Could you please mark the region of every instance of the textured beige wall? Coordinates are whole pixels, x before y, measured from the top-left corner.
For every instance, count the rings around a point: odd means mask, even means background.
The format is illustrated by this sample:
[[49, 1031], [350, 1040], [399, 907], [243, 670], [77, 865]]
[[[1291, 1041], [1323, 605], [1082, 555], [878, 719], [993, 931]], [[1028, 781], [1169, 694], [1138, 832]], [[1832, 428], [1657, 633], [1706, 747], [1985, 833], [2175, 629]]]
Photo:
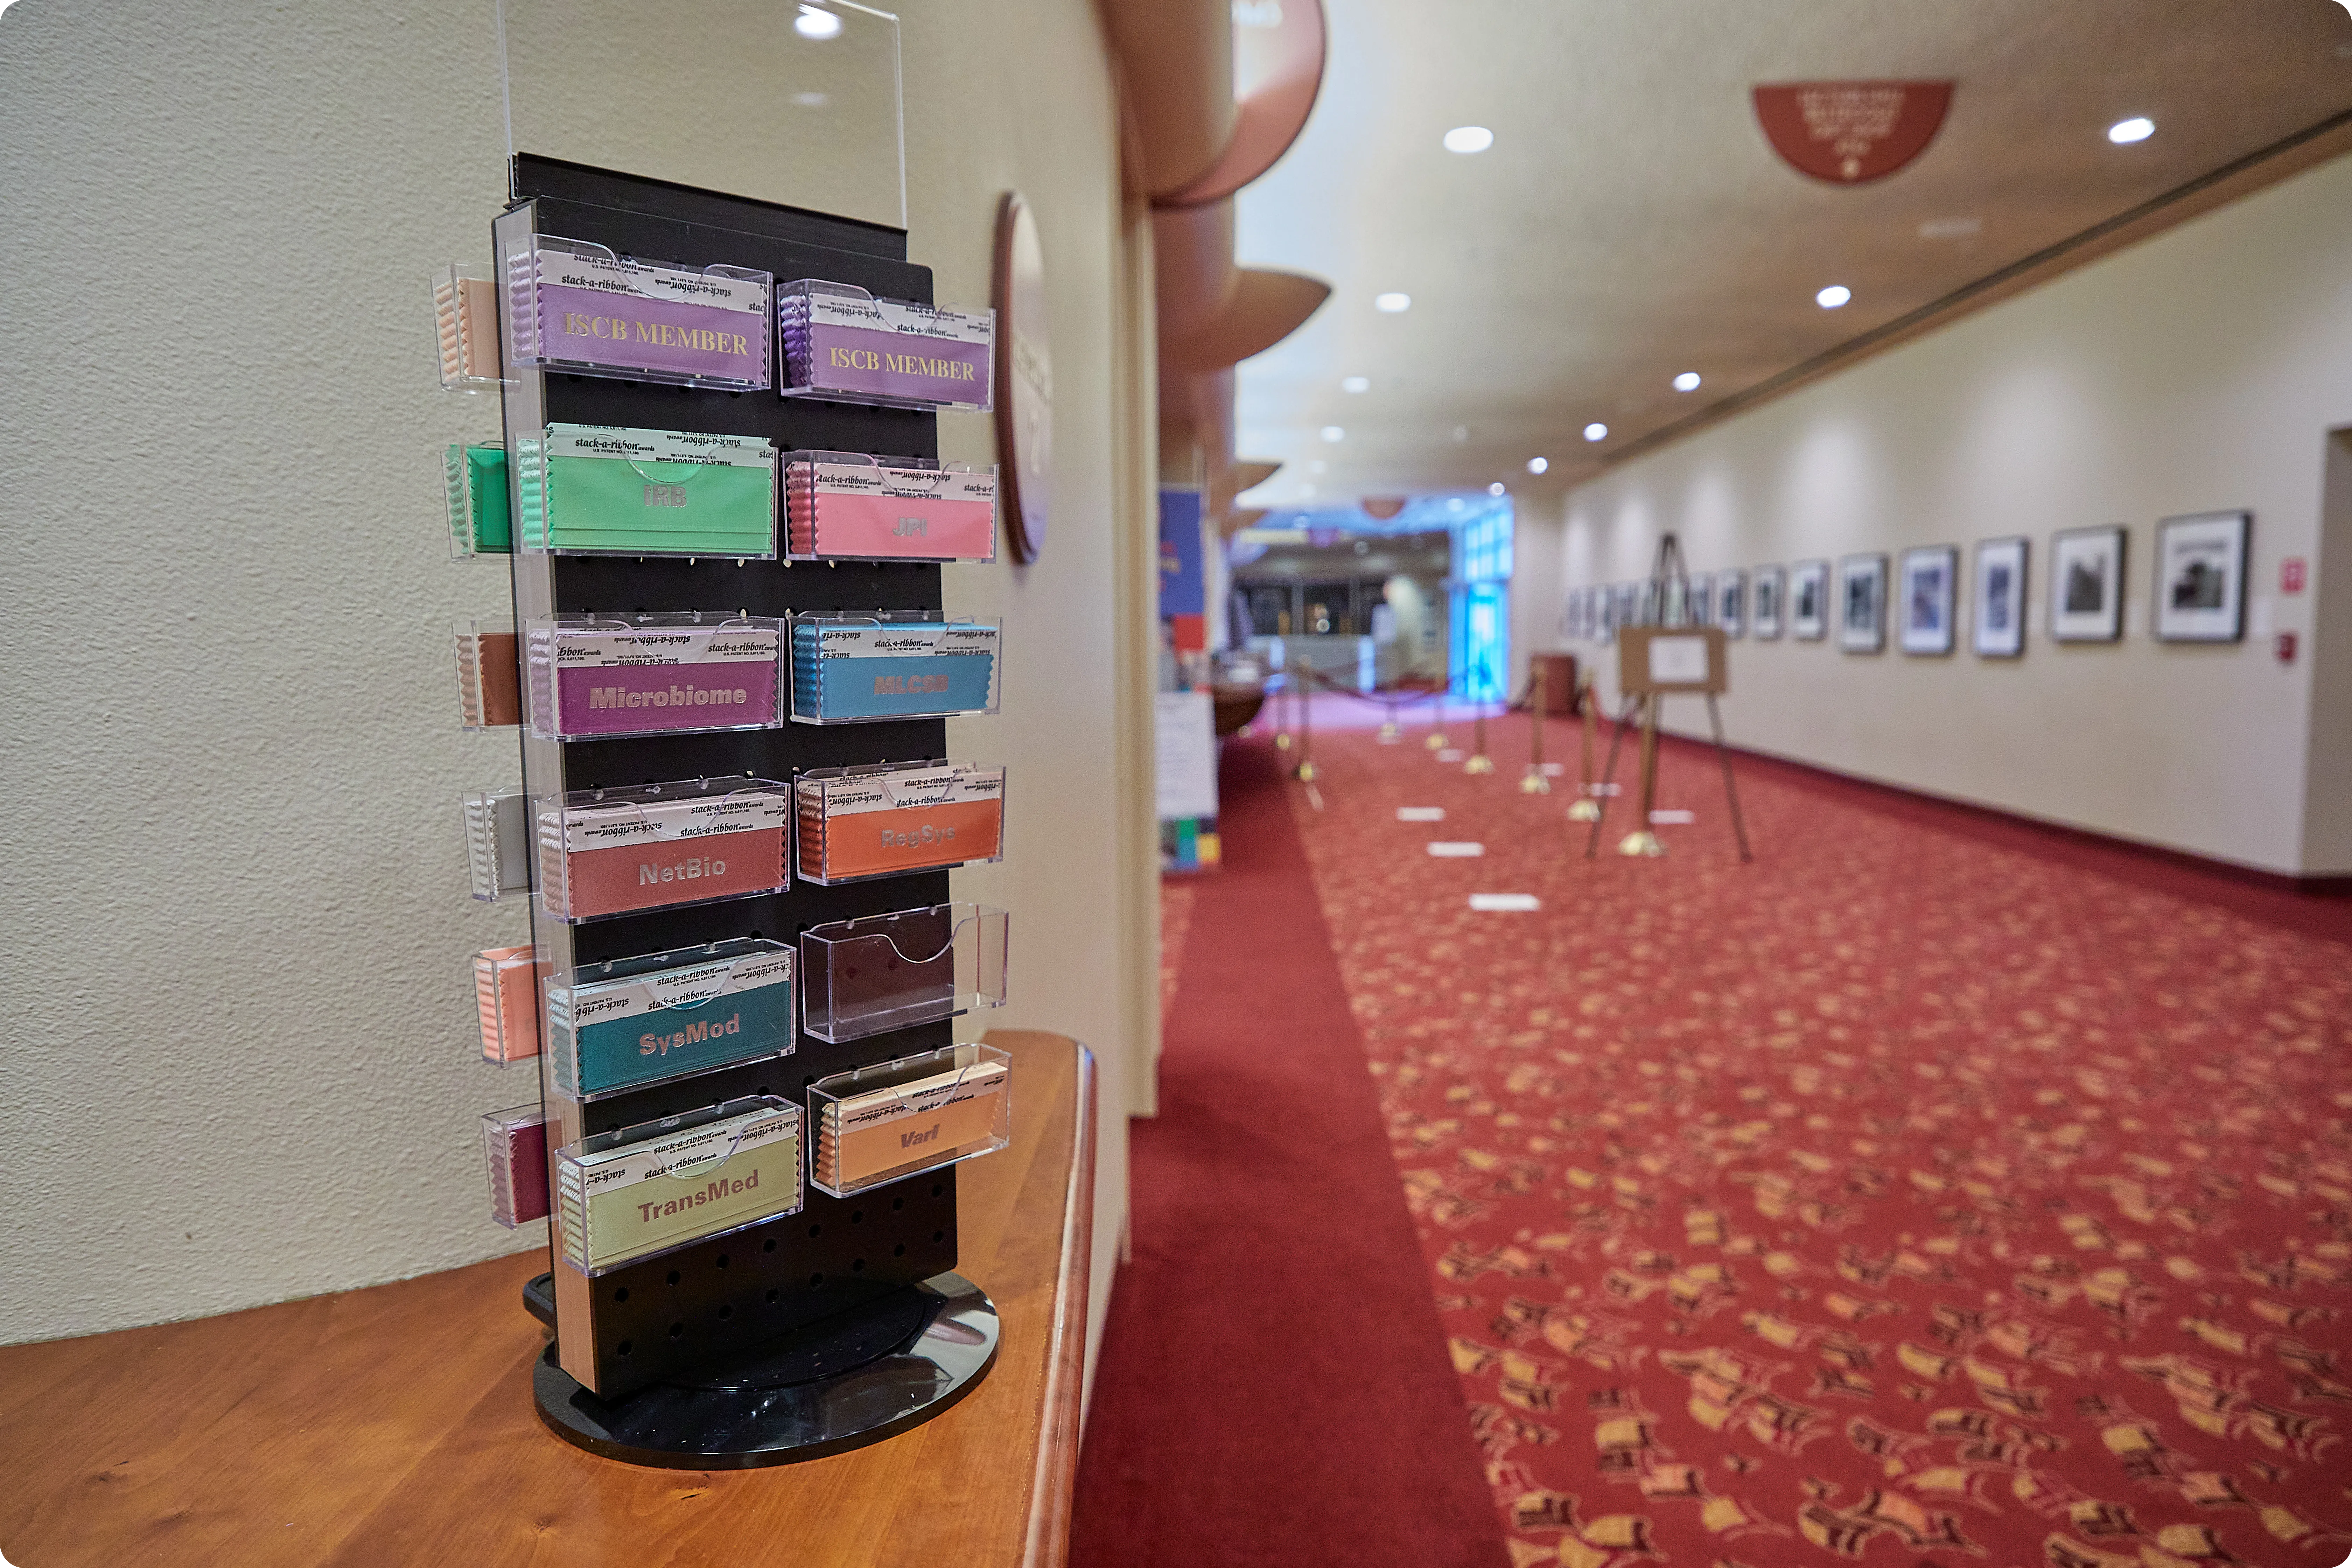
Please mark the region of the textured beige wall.
[[[504, 574], [449, 563], [436, 500], [441, 445], [496, 432], [494, 403], [449, 396], [435, 384], [425, 279], [436, 261], [486, 256], [506, 180], [497, 44], [490, 0], [425, 0], [401, 5], [19, 2], [0, 17], [0, 375], [11, 405], [0, 473], [11, 503], [4, 642], [18, 690], [5, 746], [16, 822], [0, 980], [16, 1031], [0, 1092], [0, 1342], [84, 1332], [385, 1280], [541, 1242], [488, 1222], [476, 1116], [536, 1096], [535, 1078], [472, 1058], [467, 954], [525, 936], [521, 910], [467, 899], [454, 805], [463, 790], [516, 776], [513, 739], [457, 732], [446, 643], [453, 618], [504, 611]], [[1013, 766], [1009, 859], [961, 887], [1015, 911], [1016, 998], [1001, 1018], [1086, 1037], [1116, 1090], [1132, 1025], [1102, 976], [1133, 956], [1114, 894], [1110, 371], [1118, 178], [1108, 74], [1086, 0], [920, 1], [905, 8], [911, 248], [950, 300], [984, 300], [995, 195], [1018, 184], [1037, 205], [1054, 285], [1060, 518], [1044, 565], [952, 572], [954, 602], [1011, 621], [1004, 716], [966, 728], [958, 743]], [[1104, 1121], [1099, 1289], [1125, 1210], [1124, 1120]], [[988, 456], [984, 420], [944, 419], [950, 455]]]
[[[1549, 639], [1566, 587], [1646, 576], [1661, 532], [1676, 531], [1695, 572], [1950, 543], [1962, 547], [1964, 590], [1974, 541], [2015, 533], [2032, 537], [2028, 650], [2019, 661], [1979, 659], [1967, 650], [1964, 592], [1959, 651], [1940, 659], [1905, 654], [1843, 654], [1835, 642], [1736, 642], [1725, 719], [1735, 742], [1852, 773], [2275, 872], [2352, 870], [2341, 828], [2321, 833], [2307, 790], [2326, 787], [2330, 760], [2312, 755], [2315, 593], [2279, 594], [2281, 560], [2305, 556], [2325, 578], [2352, 574], [2352, 539], [2320, 562], [2322, 481], [2329, 429], [2352, 424], [2352, 159], [2336, 160], [1610, 473], [1568, 495], [1544, 620], [1528, 630]], [[2157, 520], [2223, 508], [2253, 512], [2249, 638], [2241, 646], [2159, 645], [2148, 632]], [[2055, 645], [2044, 637], [2050, 537], [2056, 529], [2128, 524], [2126, 636], [2118, 646]], [[2273, 660], [2271, 631], [2294, 629], [2305, 648], [2292, 667]], [[1669, 703], [1669, 726], [1704, 731], [1703, 708]], [[2347, 732], [2340, 716], [2320, 729], [2340, 749]]]

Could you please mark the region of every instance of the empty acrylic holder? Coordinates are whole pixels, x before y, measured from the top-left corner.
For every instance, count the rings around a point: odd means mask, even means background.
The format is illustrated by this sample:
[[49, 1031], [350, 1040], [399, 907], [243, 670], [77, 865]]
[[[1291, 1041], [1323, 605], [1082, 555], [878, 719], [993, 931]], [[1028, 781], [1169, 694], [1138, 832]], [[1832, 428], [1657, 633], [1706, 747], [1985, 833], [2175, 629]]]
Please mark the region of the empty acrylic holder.
[[781, 395], [898, 407], [988, 411], [992, 402], [993, 310], [957, 311], [876, 296], [855, 286], [805, 279], [776, 288]]
[[802, 1112], [797, 1105], [775, 1097], [753, 1096], [583, 1139], [557, 1151], [555, 1191], [560, 1254], [569, 1266], [591, 1276], [799, 1211], [803, 1202]]
[[518, 791], [469, 794], [462, 802], [463, 827], [471, 896], [480, 901], [496, 901], [505, 895], [528, 891], [530, 885], [531, 838], [528, 798]]
[[933, 612], [908, 611], [865, 614], [824, 613], [797, 615], [792, 621], [792, 717], [797, 722], [824, 724], [992, 713], [997, 710], [1003, 628], [997, 620], [946, 619]]
[[761, 939], [733, 940], [580, 967], [551, 978], [545, 992], [550, 1079], [556, 1092], [583, 1102], [758, 1058], [785, 1056], [794, 1051], [794, 951], [782, 942]]
[[803, 1026], [812, 1038], [838, 1044], [1001, 1005], [1005, 1001], [1009, 918], [1004, 911], [969, 902], [953, 902], [809, 927], [800, 937]]
[[996, 558], [997, 471], [993, 466], [940, 465], [922, 458], [888, 458], [840, 451], [793, 451], [782, 458], [786, 554], [794, 559], [989, 563]]
[[760, 437], [559, 424], [517, 436], [513, 448], [520, 548], [541, 552], [705, 556], [770, 560], [776, 553], [775, 449]]
[[509, 625], [475, 621], [459, 624], [454, 632], [462, 727], [469, 731], [517, 725], [521, 720], [516, 634]]
[[601, 244], [522, 234], [509, 242], [500, 258], [509, 292], [509, 363], [582, 374], [732, 390], [764, 389], [773, 384], [767, 321], [773, 291], [770, 273], [722, 264], [698, 268], [623, 257]]
[[808, 1089], [812, 1184], [833, 1196], [845, 1197], [1003, 1148], [1009, 1142], [1012, 1107], [1011, 1058], [1006, 1052], [980, 1043], [954, 1046], [820, 1079]]
[[473, 960], [483, 1059], [502, 1065], [538, 1057], [541, 1047], [536, 993], [538, 970], [537, 952], [534, 946], [526, 945], [480, 952]]
[[782, 891], [790, 884], [784, 842], [792, 808], [787, 785], [747, 776], [575, 792], [539, 806], [537, 832], [540, 889], [548, 914], [569, 922], [679, 905]]
[[502, 446], [451, 444], [445, 454], [445, 482], [453, 559], [464, 559], [488, 555], [505, 556], [512, 553], [512, 534], [506, 453]]
[[497, 390], [500, 384], [496, 283], [484, 268], [478, 266], [454, 262], [434, 276], [434, 297], [441, 385], [447, 389], [469, 393]]
[[546, 1121], [542, 1107], [536, 1102], [487, 1114], [482, 1118], [489, 1184], [491, 1219], [511, 1229], [525, 1222], [546, 1217], [550, 1214]]
[[780, 618], [696, 612], [659, 613], [535, 618], [526, 626], [532, 731], [546, 739], [578, 740], [609, 736], [772, 728], [782, 723], [784, 621]]
[[796, 775], [794, 792], [799, 874], [807, 881], [828, 884], [992, 861], [1002, 858], [1005, 771], [963, 763], [935, 761], [814, 770]]

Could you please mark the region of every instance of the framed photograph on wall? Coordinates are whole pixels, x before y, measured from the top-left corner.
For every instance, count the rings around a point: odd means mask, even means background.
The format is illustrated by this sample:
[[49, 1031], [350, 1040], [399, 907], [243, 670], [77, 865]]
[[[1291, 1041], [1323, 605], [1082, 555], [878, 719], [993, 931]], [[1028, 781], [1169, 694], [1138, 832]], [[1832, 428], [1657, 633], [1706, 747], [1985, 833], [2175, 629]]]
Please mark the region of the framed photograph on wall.
[[1840, 646], [1843, 651], [1878, 653], [1885, 647], [1887, 557], [1883, 554], [1868, 553], [1842, 557], [1839, 563]]
[[2122, 636], [2123, 585], [2126, 530], [2119, 525], [2062, 531], [2053, 537], [2048, 632], [2053, 640], [2062, 642], [2114, 642]]
[[1975, 582], [1972, 647], [1977, 656], [1990, 658], [2019, 658], [2023, 651], [2029, 542], [2023, 536], [1980, 541], [1975, 548]]
[[1829, 563], [1825, 561], [1799, 562], [1790, 569], [1788, 617], [1792, 637], [1804, 640], [1822, 640], [1826, 636], [1829, 620]]
[[1955, 647], [1954, 620], [1957, 595], [1958, 551], [1956, 545], [1909, 549], [1902, 555], [1900, 580], [1900, 646], [1906, 654], [1926, 656], [1949, 655]]
[[1756, 568], [1753, 576], [1752, 606], [1753, 631], [1757, 638], [1766, 640], [1778, 639], [1782, 633], [1785, 574], [1777, 564]]
[[1713, 578], [1711, 574], [1690, 574], [1688, 581], [1687, 624], [1704, 626], [1712, 625], [1714, 620]]
[[1640, 584], [1625, 583], [1616, 585], [1614, 592], [1616, 610], [1614, 627], [1617, 631], [1638, 623], [1638, 613], [1640, 606]]
[[1716, 574], [1715, 603], [1716, 606], [1715, 622], [1728, 637], [1736, 638], [1743, 636], [1746, 615], [1746, 574], [1738, 570], [1727, 570]]
[[2154, 626], [2159, 641], [2237, 642], [2244, 637], [2246, 571], [2251, 517], [2246, 511], [2183, 515], [2160, 521], [2157, 530], [2157, 573]]

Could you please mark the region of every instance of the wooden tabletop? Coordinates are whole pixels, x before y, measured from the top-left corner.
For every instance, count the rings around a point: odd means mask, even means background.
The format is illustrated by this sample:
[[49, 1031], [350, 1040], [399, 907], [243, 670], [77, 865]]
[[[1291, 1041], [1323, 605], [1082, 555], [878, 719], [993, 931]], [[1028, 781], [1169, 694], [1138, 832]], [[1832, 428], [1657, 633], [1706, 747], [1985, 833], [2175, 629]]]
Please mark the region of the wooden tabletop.
[[546, 1568], [952, 1563], [961, 1568], [1054, 1568], [1064, 1561], [1087, 1321], [1094, 1130], [1092, 1057], [1063, 1036], [1002, 1030], [987, 1037], [1013, 1055], [1018, 1092], [1012, 1145], [960, 1171], [961, 1271], [990, 1293], [1003, 1318], [999, 1362], [972, 1395], [915, 1431], [842, 1456], [769, 1469], [713, 1473], [642, 1468], [594, 1458], [545, 1431], [534, 1413], [530, 1375], [545, 1340], [518, 1292], [547, 1262], [539, 1250], [403, 1282], [191, 1321], [0, 1350], [0, 1554], [31, 1568], [73, 1565], [546, 1564]]

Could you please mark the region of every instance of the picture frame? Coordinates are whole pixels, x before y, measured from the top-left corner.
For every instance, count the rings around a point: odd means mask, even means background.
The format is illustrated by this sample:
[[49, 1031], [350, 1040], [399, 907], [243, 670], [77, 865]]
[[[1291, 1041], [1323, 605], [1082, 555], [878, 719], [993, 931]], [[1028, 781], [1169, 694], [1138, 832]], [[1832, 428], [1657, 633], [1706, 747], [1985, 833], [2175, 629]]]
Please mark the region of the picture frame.
[[1799, 640], [1823, 640], [1829, 626], [1829, 563], [1825, 561], [1799, 562], [1790, 569], [1788, 618], [1791, 635]]
[[1786, 581], [1786, 574], [1780, 565], [1764, 565], [1754, 570], [1751, 581], [1751, 616], [1753, 636], [1759, 640], [1776, 640], [1782, 635]]
[[1690, 574], [1688, 577], [1685, 624], [1704, 626], [1713, 625], [1713, 577], [1711, 574]]
[[1738, 569], [1717, 572], [1715, 578], [1715, 623], [1728, 637], [1737, 638], [1744, 635], [1747, 604], [1747, 575]]
[[1614, 592], [1616, 605], [1615, 629], [1620, 630], [1628, 626], [1638, 624], [1641, 595], [1639, 584], [1624, 583], [1617, 585]]
[[2028, 586], [2030, 542], [2021, 535], [1979, 541], [1975, 548], [1972, 630], [1972, 650], [1979, 658], [2016, 658], [2023, 653]]
[[1885, 646], [1885, 621], [1888, 557], [1875, 552], [1843, 556], [1839, 561], [1839, 645], [1844, 652], [1878, 654]]
[[1958, 551], [1956, 545], [1908, 548], [1901, 557], [1899, 577], [1899, 643], [1906, 655], [1930, 657], [1948, 656], [1954, 651]]
[[2153, 626], [2157, 639], [2167, 642], [2236, 643], [2245, 636], [2246, 586], [2252, 514], [2242, 510], [2182, 515], [2161, 520], [2157, 526]]
[[2053, 642], [2116, 642], [2122, 637], [2124, 584], [2128, 531], [2119, 524], [2060, 531], [2052, 539], [2048, 634]]

